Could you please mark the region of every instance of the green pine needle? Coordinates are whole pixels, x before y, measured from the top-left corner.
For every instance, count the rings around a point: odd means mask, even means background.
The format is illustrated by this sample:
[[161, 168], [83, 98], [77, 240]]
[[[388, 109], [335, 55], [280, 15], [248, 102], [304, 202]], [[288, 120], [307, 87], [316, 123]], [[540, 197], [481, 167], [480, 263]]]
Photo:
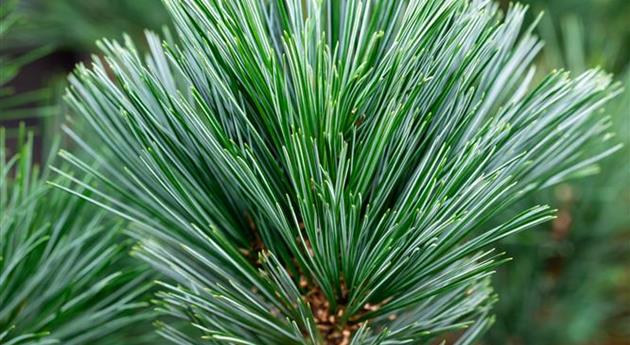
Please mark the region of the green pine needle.
[[449, 331], [468, 329], [458, 343], [469, 344], [490, 324], [489, 309], [495, 298], [485, 279], [506, 259], [487, 248], [498, 240], [553, 218], [554, 211], [545, 206], [534, 206], [501, 223], [496, 217], [526, 194], [588, 172], [597, 161], [619, 148], [608, 146], [592, 157], [583, 154], [584, 145], [603, 139], [610, 122], [597, 111], [620, 91], [602, 71], [589, 71], [573, 78], [563, 71], [555, 72], [533, 87], [531, 63], [542, 46], [529, 29], [522, 30], [525, 8], [515, 4], [504, 16], [491, 1], [438, 0], [382, 1], [339, 0], [165, 0], [177, 32], [175, 42], [163, 42], [153, 33], [147, 35], [150, 52], [144, 59], [132, 43], [100, 42], [105, 58], [76, 71], [66, 99], [91, 127], [91, 133], [68, 132], [95, 160], [81, 160], [69, 153], [62, 154], [69, 163], [100, 181], [101, 189], [63, 173], [80, 188], [74, 192], [134, 223], [132, 233], [142, 244], [136, 253], [167, 276], [157, 299], [162, 312], [189, 322], [191, 329], [160, 323], [160, 333], [178, 344], [391, 344], [430, 343]]
[[[152, 315], [146, 311], [147, 305], [139, 299], [150, 287], [146, 282], [149, 273], [141, 265], [132, 269], [123, 263], [129, 241], [122, 241], [120, 224], [107, 219], [107, 215], [78, 198], [69, 198], [66, 192], [45, 183], [50, 176], [47, 168], [41, 169], [33, 163], [33, 137], [21, 126], [16, 155], [7, 154], [4, 129], [0, 128], [0, 243], [0, 343], [7, 345], [77, 344], [118, 344], [124, 337], [117, 333], [129, 325], [140, 325]], [[68, 188], [67, 180], [56, 178], [52, 183], [60, 187]]]

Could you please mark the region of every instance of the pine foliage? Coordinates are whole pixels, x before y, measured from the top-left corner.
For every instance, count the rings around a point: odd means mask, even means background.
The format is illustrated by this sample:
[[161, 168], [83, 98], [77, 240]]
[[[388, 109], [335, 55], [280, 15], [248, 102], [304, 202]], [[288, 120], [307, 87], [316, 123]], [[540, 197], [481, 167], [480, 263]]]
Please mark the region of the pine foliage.
[[[630, 108], [630, 66], [626, 63], [625, 70], [618, 76], [626, 91], [607, 106], [616, 140], [624, 145], [621, 151], [601, 163], [601, 173], [588, 179], [570, 181], [525, 198], [521, 203], [549, 202], [559, 207], [559, 216], [553, 222], [542, 225], [524, 234], [506, 239], [500, 247], [515, 257], [515, 262], [501, 270], [493, 279], [493, 286], [501, 298], [493, 308], [497, 321], [487, 335], [484, 344], [504, 344], [507, 338], [522, 344], [579, 344], [624, 342], [628, 337], [627, 325], [630, 305], [623, 293], [630, 260], [630, 240], [630, 214], [621, 210], [630, 209], [630, 155], [630, 118], [627, 113]], [[597, 13], [584, 17], [564, 12], [561, 1], [550, 3], [551, 11], [563, 13], [563, 17], [548, 19], [538, 28], [543, 39], [555, 49], [545, 49], [542, 59], [547, 66], [565, 66], [572, 71], [585, 71], [587, 67], [602, 64], [608, 69], [615, 69], [616, 62], [624, 60], [609, 48], [623, 43], [623, 33], [604, 36], [584, 23], [594, 23]], [[555, 33], [552, 23], [560, 23], [560, 30]], [[604, 7], [614, 7], [613, 2]], [[615, 2], [622, 6], [624, 2]]]
[[[4, 345], [87, 344], [120, 344], [119, 331], [130, 324], [137, 325], [151, 316], [144, 311], [146, 303], [137, 301], [148, 289], [146, 268], [141, 265], [131, 269], [122, 263], [129, 246], [128, 241], [122, 240], [120, 222], [106, 221], [106, 214], [81, 199], [68, 197], [67, 193], [47, 185], [45, 181], [50, 178], [49, 169], [33, 165], [33, 137], [21, 127], [17, 154], [8, 156], [4, 129], [0, 128], [0, 214], [0, 343]], [[67, 180], [57, 179], [59, 186], [68, 186]]]
[[[490, 324], [489, 309], [495, 299], [486, 279], [505, 258], [489, 246], [505, 237], [551, 219], [554, 213], [548, 206], [534, 206], [502, 219], [497, 217], [526, 194], [593, 171], [595, 162], [619, 148], [603, 142], [609, 122], [598, 110], [619, 91], [606, 74], [593, 70], [573, 78], [563, 71], [554, 72], [537, 85], [530, 86], [535, 71], [529, 67], [542, 45], [532, 34], [532, 28], [522, 29], [525, 8], [514, 4], [504, 16], [492, 2], [480, 0], [341, 1], [327, 0], [165, 0], [177, 34], [163, 43], [156, 34], [147, 34], [151, 54], [143, 58], [131, 42], [101, 42], [105, 58], [76, 71], [66, 99], [91, 127], [91, 134], [70, 134], [94, 160], [85, 160], [63, 151], [65, 160], [98, 181], [100, 188], [60, 171], [75, 187], [63, 187], [132, 222], [131, 234], [141, 242], [135, 253], [166, 275], [157, 303], [166, 314], [188, 322], [194, 330], [159, 322], [161, 334], [179, 344], [389, 344], [429, 343], [446, 332], [468, 328], [458, 342], [469, 343]], [[593, 156], [584, 155], [582, 147], [596, 141], [602, 148]]]

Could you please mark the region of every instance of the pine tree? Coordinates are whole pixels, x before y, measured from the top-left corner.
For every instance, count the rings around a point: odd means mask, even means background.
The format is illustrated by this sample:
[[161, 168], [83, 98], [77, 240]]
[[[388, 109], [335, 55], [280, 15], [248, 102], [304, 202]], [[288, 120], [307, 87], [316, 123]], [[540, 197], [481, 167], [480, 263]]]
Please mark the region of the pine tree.
[[[66, 151], [60, 155], [99, 185], [57, 170], [75, 186], [56, 185], [97, 204], [131, 222], [129, 231], [139, 242], [134, 253], [164, 274], [156, 303], [167, 316], [159, 325], [161, 334], [179, 344], [393, 344], [429, 343], [454, 330], [459, 344], [471, 343], [491, 322], [490, 309], [495, 297], [487, 279], [506, 258], [490, 248], [496, 241], [553, 218], [554, 210], [538, 204], [510, 215], [508, 208], [528, 193], [590, 172], [597, 161], [619, 148], [604, 141], [609, 121], [598, 110], [620, 90], [604, 73], [594, 70], [572, 78], [565, 71], [554, 72], [537, 85], [529, 86], [535, 71], [529, 67], [542, 45], [532, 34], [532, 28], [522, 29], [525, 8], [514, 4], [504, 16], [492, 2], [480, 0], [339, 1], [331, 0], [165, 0], [177, 33], [164, 42], [153, 33], [147, 35], [150, 52], [144, 59], [132, 43], [101, 42], [105, 61], [96, 58], [92, 67], [80, 67], [72, 78], [67, 100], [92, 129], [82, 133], [68, 132], [92, 159], [81, 159]], [[595, 155], [585, 155], [584, 145], [601, 146]]]

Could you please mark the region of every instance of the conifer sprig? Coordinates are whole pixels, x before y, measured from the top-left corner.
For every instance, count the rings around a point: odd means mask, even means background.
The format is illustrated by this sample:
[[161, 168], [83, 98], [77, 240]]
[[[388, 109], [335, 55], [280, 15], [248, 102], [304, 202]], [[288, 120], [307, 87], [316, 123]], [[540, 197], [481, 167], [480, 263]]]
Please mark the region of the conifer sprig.
[[[21, 127], [18, 142], [18, 153], [8, 156], [4, 128], [0, 128], [0, 342], [5, 345], [84, 344], [117, 344], [125, 338], [119, 331], [129, 325], [137, 325], [150, 318], [152, 314], [145, 312], [147, 305], [138, 299], [149, 290], [147, 270], [141, 265], [134, 269], [121, 267], [130, 245], [121, 234], [121, 224], [106, 219], [106, 213], [77, 198], [69, 198], [67, 193], [47, 185], [45, 181], [50, 177], [48, 168], [41, 169], [33, 163], [33, 136]], [[57, 185], [68, 187], [68, 181], [55, 178]]]
[[[583, 145], [602, 140], [610, 122], [597, 111], [620, 90], [601, 71], [590, 71], [571, 79], [566, 72], [557, 71], [532, 88], [532, 61], [542, 45], [522, 24], [526, 9], [515, 4], [504, 16], [491, 1], [413, 1], [165, 0], [178, 32], [175, 39], [163, 44], [155, 34], [147, 34], [151, 54], [143, 59], [132, 43], [101, 42], [106, 61], [96, 59], [92, 68], [80, 67], [72, 78], [67, 100], [90, 125], [100, 144], [89, 145], [69, 130], [102, 168], [63, 152], [67, 161], [98, 179], [106, 188], [96, 189], [74, 177], [65, 175], [92, 194], [86, 197], [134, 223], [134, 234], [141, 242], [137, 253], [175, 281], [164, 282], [159, 304], [170, 314], [189, 321], [212, 344], [399, 344], [427, 342], [444, 332], [465, 327], [478, 320], [460, 341], [466, 344], [488, 325], [488, 308], [494, 298], [485, 280], [504, 259], [488, 247], [498, 240], [554, 217], [548, 206], [533, 206], [499, 223], [497, 216], [525, 194], [582, 174], [619, 147], [606, 147], [592, 158], [582, 154]], [[200, 339], [174, 327], [163, 325], [163, 334], [179, 343], [201, 344]]]

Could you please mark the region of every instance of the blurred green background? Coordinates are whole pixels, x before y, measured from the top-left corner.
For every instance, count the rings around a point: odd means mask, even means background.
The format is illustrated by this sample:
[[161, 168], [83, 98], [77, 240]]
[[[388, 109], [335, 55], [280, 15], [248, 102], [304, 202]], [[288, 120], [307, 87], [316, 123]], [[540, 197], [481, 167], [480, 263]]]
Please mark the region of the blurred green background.
[[[618, 141], [627, 145], [621, 152], [603, 162], [601, 174], [541, 192], [527, 203], [548, 203], [560, 210], [556, 221], [507, 240], [500, 246], [516, 259], [499, 270], [493, 281], [500, 299], [496, 307], [497, 321], [484, 340], [484, 344], [540, 344], [611, 345], [630, 344], [630, 193], [630, 92], [626, 92], [605, 110], [611, 116]], [[88, 60], [91, 54], [98, 54], [94, 41], [103, 37], [120, 39], [124, 31], [139, 42], [146, 28], [159, 31], [169, 22], [159, 0], [0, 0], [0, 126], [8, 127], [9, 147], [12, 134], [22, 121], [36, 133], [39, 160], [58, 131], [66, 113], [59, 97], [65, 86], [65, 77], [76, 63]], [[546, 12], [538, 27], [538, 33], [548, 43], [538, 61], [538, 71], [542, 74], [554, 68], [565, 68], [576, 74], [592, 67], [599, 67], [615, 74], [617, 80], [630, 90], [630, 0], [523, 0], [531, 5], [530, 22], [542, 11]], [[510, 2], [502, 1], [500, 5], [507, 9]]]

